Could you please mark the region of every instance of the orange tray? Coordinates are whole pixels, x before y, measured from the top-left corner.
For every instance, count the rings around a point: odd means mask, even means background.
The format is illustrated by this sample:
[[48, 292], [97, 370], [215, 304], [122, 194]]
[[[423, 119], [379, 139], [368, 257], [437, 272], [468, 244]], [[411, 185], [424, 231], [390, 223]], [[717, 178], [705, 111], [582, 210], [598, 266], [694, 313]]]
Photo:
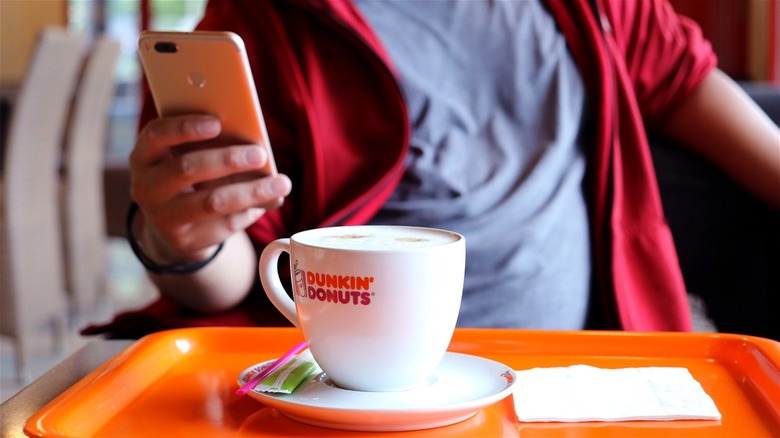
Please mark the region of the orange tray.
[[[299, 423], [247, 396], [236, 396], [237, 377], [242, 370], [260, 362], [278, 357], [303, 338], [297, 330], [281, 328], [195, 328], [162, 332], [145, 337], [98, 368], [47, 405], [28, 420], [24, 430], [29, 436], [217, 436], [357, 436], [371, 434], [325, 429]], [[714, 401], [723, 416], [721, 421], [652, 421], [563, 423], [525, 423], [517, 421], [511, 396], [481, 411], [466, 421], [435, 429], [398, 433], [407, 436], [557, 436], [580, 437], [627, 436], [637, 437], [667, 435], [682, 437], [780, 437], [780, 343], [762, 338], [724, 334], [635, 333], [621, 332], [555, 332], [490, 329], [457, 329], [449, 350], [490, 358], [518, 369], [586, 364], [607, 368], [650, 366], [686, 366]], [[382, 438], [395, 434], [382, 432]]]

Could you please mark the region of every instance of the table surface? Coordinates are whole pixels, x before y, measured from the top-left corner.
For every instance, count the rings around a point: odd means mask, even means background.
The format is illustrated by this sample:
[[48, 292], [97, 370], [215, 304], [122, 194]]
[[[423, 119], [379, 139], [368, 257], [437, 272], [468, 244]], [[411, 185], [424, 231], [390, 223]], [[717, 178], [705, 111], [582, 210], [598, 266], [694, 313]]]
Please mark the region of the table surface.
[[[0, 406], [3, 437], [24, 436], [23, 428], [31, 417], [37, 418], [33, 428], [39, 432], [72, 432], [102, 416], [110, 415], [113, 430], [144, 430], [143, 421], [158, 412], [160, 403], [167, 405], [168, 433], [188, 436], [182, 430], [204, 432], [209, 427], [225, 436], [235, 436], [235, 425], [263, 426], [253, 431], [259, 436], [273, 435], [273, 431], [319, 433], [339, 436], [343, 431], [319, 429], [289, 420], [251, 399], [238, 399], [234, 392], [223, 388], [233, 388], [239, 371], [247, 366], [249, 356], [264, 360], [276, 357], [302, 338], [295, 329], [243, 329], [187, 329], [156, 334], [137, 342], [96, 340], [88, 344]], [[686, 366], [713, 398], [724, 417], [721, 422], [649, 422], [545, 424], [516, 422], [509, 398], [485, 409], [479, 416], [455, 426], [435, 430], [444, 434], [461, 430], [484, 430], [482, 421], [505, 428], [504, 432], [517, 436], [610, 436], [630, 432], [635, 436], [656, 436], [660, 428], [676, 436], [732, 436], [735, 431], [751, 431], [759, 435], [780, 436], [780, 395], [775, 390], [780, 384], [780, 343], [740, 335], [607, 332], [550, 332], [515, 330], [459, 329], [454, 335], [451, 351], [479, 355], [521, 369], [582, 363], [609, 368], [632, 366]], [[110, 414], [98, 409], [106, 400], [118, 395], [131, 397], [131, 391], [115, 392], [116, 387], [136, 390], [136, 402]], [[212, 424], [200, 417], [191, 417], [192, 409], [214, 409], [223, 410], [223, 422]], [[177, 402], [173, 404], [160, 394], [176, 394]], [[160, 427], [157, 421], [151, 421], [154, 428]], [[48, 402], [57, 399], [56, 407]]]
[[27, 437], [22, 431], [26, 420], [52, 400], [91, 372], [96, 368], [135, 342], [130, 340], [101, 340], [90, 342], [9, 399], [0, 406], [0, 419], [2, 419], [2, 437]]

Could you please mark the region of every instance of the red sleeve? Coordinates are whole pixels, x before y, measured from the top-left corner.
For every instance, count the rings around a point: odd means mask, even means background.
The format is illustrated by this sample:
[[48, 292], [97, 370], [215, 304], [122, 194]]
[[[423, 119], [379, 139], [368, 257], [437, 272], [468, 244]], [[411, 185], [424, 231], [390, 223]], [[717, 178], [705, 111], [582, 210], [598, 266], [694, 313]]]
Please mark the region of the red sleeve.
[[616, 44], [624, 54], [627, 72], [633, 83], [640, 108], [644, 118], [651, 124], [662, 122], [675, 106], [685, 99], [718, 63], [710, 43], [704, 38], [698, 25], [688, 18], [678, 15], [666, 0], [604, 0], [603, 4], [606, 17], [609, 21]]

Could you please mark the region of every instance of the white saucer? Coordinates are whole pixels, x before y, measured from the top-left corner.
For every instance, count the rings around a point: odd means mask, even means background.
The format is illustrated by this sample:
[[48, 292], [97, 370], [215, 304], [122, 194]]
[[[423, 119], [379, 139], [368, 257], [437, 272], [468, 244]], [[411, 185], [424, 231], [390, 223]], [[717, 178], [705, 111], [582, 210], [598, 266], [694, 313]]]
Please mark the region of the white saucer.
[[[324, 372], [303, 383], [290, 394], [269, 394], [253, 390], [246, 393], [266, 405], [275, 408], [288, 417], [307, 424], [335, 429], [367, 431], [400, 431], [433, 428], [456, 423], [472, 417], [478, 410], [501, 400], [511, 393], [516, 377], [514, 370], [503, 364], [476, 356], [447, 352], [428, 384], [411, 390], [398, 392], [363, 392], [343, 389], [335, 386]], [[263, 363], [245, 369], [238, 378], [239, 385], [244, 385], [248, 372], [254, 374]]]

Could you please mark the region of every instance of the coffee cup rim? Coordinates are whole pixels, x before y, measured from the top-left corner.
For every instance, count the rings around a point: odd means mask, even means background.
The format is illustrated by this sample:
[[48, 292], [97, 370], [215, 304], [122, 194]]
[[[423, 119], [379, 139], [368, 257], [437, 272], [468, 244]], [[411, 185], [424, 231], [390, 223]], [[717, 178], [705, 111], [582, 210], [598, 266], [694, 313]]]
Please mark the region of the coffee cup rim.
[[[465, 236], [455, 231], [439, 228], [404, 225], [352, 225], [314, 228], [301, 231], [294, 233], [290, 238], [291, 243], [302, 246], [316, 248], [322, 248], [335, 251], [358, 252], [380, 252], [384, 253], [403, 252], [434, 250], [449, 246], [461, 244], [465, 241]], [[301, 239], [305, 234], [312, 234], [325, 233], [329, 230], [350, 230], [377, 229], [375, 228], [396, 229], [405, 229], [439, 233], [448, 235], [455, 238], [451, 241], [445, 242], [438, 244], [415, 247], [393, 248], [385, 248], [378, 250], [375, 248], [350, 248], [326, 246], [308, 242], [302, 242]]]

